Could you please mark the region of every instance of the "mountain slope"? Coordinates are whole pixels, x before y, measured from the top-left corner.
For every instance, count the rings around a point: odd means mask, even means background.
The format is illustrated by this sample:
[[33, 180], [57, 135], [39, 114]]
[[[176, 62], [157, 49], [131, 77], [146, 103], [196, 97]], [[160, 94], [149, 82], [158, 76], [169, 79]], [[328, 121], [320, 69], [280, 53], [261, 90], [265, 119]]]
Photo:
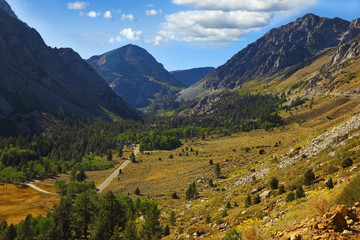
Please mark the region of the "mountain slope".
[[171, 75], [178, 81], [182, 83], [187, 87], [192, 85], [199, 81], [203, 78], [210, 73], [216, 69], [212, 67], [204, 67], [202, 68], [195, 68], [187, 70], [179, 70], [170, 72]]
[[105, 80], [118, 95], [122, 97], [128, 102], [134, 106], [139, 108], [148, 106], [152, 102], [148, 99], [155, 99], [158, 95], [162, 96], [168, 94], [171, 90], [172, 87], [184, 87], [184, 85], [175, 80], [165, 68], [152, 56], [144, 49], [130, 44], [125, 46], [103, 54], [99, 56], [94, 56], [87, 60], [87, 61], [99, 75], [103, 77]]
[[53, 49], [47, 46], [37, 31], [29, 27], [19, 20], [9, 15], [0, 8], [0, 117], [9, 119], [17, 114], [28, 114], [35, 111], [54, 113], [61, 107], [66, 111], [78, 116], [89, 117], [109, 117], [104, 111], [105, 109], [118, 115], [125, 118], [138, 118], [138, 112], [114, 93], [107, 85], [101, 77], [76, 53], [70, 49]]
[[188, 99], [192, 99], [196, 97], [205, 89], [231, 89], [240, 86], [244, 83], [251, 80], [265, 80], [273, 78], [280, 75], [288, 76], [297, 70], [311, 63], [313, 57], [330, 48], [346, 42], [357, 36], [360, 32], [360, 27], [359, 20], [355, 20], [351, 23], [347, 21], [337, 18], [332, 19], [320, 17], [312, 14], [308, 14], [293, 22], [281, 27], [271, 30], [262, 37], [239, 52], [235, 55], [226, 63], [218, 68], [195, 85], [185, 90], [181, 93], [179, 98]]

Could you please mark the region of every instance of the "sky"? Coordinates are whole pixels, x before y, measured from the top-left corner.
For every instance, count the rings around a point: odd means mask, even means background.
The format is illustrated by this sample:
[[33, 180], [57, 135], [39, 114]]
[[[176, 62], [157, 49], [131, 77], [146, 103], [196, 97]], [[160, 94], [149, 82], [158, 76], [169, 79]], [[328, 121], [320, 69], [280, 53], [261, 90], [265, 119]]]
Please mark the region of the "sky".
[[158, 60], [169, 71], [209, 66], [217, 67], [223, 64], [239, 51], [263, 35], [272, 28], [287, 24], [308, 13], [330, 18], [338, 17], [350, 21], [360, 17], [360, 0], [83, 0], [7, 0], [18, 17], [40, 33], [47, 45], [58, 48], [65, 47], [70, 47], [80, 54], [82, 58], [87, 59], [92, 56], [101, 54], [128, 44], [134, 44], [144, 48]]

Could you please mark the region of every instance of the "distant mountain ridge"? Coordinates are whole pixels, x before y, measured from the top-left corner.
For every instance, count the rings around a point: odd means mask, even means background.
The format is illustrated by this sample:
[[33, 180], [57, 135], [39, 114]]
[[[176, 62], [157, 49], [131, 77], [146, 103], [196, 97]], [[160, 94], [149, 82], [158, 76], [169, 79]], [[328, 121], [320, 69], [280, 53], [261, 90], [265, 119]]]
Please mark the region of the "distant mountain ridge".
[[102, 78], [75, 52], [71, 49], [54, 49], [47, 46], [37, 31], [29, 27], [21, 21], [0, 9], [0, 119], [6, 119], [10, 120], [15, 116], [25, 115], [34, 112], [43, 112], [55, 114], [61, 106], [65, 111], [81, 117], [88, 117], [93, 118], [100, 117], [109, 118], [107, 110], [124, 118], [138, 118], [139, 114], [137, 111], [115, 94]]
[[4, 0], [0, 0], [0, 9], [1, 9], [7, 13], [8, 15], [17, 19], [18, 19], [18, 18], [11, 8], [9, 4]]
[[182, 83], [187, 87], [192, 85], [199, 81], [203, 78], [210, 73], [216, 69], [213, 67], [202, 67], [200, 68], [196, 68], [185, 70], [181, 70], [171, 71], [170, 74], [178, 81]]
[[256, 41], [240, 51], [224, 64], [193, 86], [182, 91], [179, 96], [179, 99], [192, 99], [196, 97], [206, 89], [232, 89], [240, 86], [244, 83], [251, 80], [264, 80], [277, 76], [281, 74], [288, 75], [303, 67], [311, 62], [311, 58], [330, 48], [346, 42], [356, 37], [360, 32], [359, 18], [351, 22], [337, 18], [331, 19], [317, 16], [313, 14], [308, 14], [292, 22], [283, 26], [271, 30]]
[[172, 87], [180, 88], [185, 86], [183, 84], [175, 80], [167, 70], [151, 55], [144, 49], [135, 45], [130, 44], [98, 56], [94, 56], [87, 60], [87, 61], [99, 75], [103, 77], [105, 80], [117, 94], [125, 99], [129, 103], [136, 107], [140, 108], [145, 107], [151, 104], [151, 99], [168, 94], [171, 90]]

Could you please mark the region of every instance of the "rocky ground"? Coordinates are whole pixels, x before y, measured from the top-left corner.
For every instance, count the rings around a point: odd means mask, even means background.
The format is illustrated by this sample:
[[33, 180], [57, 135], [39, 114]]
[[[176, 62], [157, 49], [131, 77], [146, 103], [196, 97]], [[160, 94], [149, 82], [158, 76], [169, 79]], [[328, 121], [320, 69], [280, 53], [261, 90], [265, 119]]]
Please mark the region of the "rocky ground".
[[276, 234], [272, 239], [285, 240], [297, 240], [306, 239], [321, 240], [360, 239], [360, 203], [356, 203], [353, 207], [349, 208], [344, 205], [340, 205], [335, 209], [331, 210], [323, 215], [324, 216], [319, 216], [312, 219], [306, 219], [287, 229], [283, 231]]

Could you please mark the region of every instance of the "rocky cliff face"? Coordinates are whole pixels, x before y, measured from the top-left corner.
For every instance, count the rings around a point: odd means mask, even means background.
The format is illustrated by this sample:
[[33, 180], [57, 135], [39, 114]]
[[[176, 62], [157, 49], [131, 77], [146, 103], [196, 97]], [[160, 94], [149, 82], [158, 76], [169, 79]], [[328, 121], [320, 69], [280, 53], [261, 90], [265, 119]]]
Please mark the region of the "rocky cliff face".
[[170, 92], [171, 87], [184, 87], [184, 85], [173, 78], [168, 71], [164, 68], [162, 64], [158, 63], [154, 57], [149, 54], [146, 50], [135, 45], [131, 45], [131, 44], [109, 52], [99, 56], [94, 56], [87, 60], [87, 61], [99, 75], [101, 75], [105, 80], [117, 94], [125, 99], [129, 103], [138, 108], [145, 107], [151, 104], [150, 100], [166, 95]]
[[85, 62], [81, 58], [77, 53], [70, 49], [52, 49], [46, 45], [36, 30], [29, 27], [18, 19], [11, 16], [0, 8], [0, 93], [1, 97], [0, 102], [0, 117], [5, 118], [9, 118], [17, 114], [28, 114], [35, 111], [56, 113], [61, 106], [67, 111], [75, 115], [87, 117], [107, 117], [104, 108], [125, 118], [138, 118], [138, 112], [114, 93], [102, 78]]
[[205, 88], [215, 89], [234, 88], [249, 80], [257, 79], [261, 80], [285, 70], [289, 67], [299, 65], [291, 70], [294, 71], [306, 64], [306, 60], [316, 55], [329, 48], [351, 39], [358, 34], [357, 21], [351, 23], [339, 18], [330, 19], [321, 17], [311, 14], [307, 14], [293, 22], [279, 28], [273, 29], [255, 42], [249, 45], [235, 55], [225, 64], [216, 69], [215, 71], [203, 79], [205, 83]]
[[8, 3], [4, 0], [0, 0], [0, 9], [1, 9], [7, 13], [8, 15], [17, 19], [18, 19], [16, 15], [13, 11]]

